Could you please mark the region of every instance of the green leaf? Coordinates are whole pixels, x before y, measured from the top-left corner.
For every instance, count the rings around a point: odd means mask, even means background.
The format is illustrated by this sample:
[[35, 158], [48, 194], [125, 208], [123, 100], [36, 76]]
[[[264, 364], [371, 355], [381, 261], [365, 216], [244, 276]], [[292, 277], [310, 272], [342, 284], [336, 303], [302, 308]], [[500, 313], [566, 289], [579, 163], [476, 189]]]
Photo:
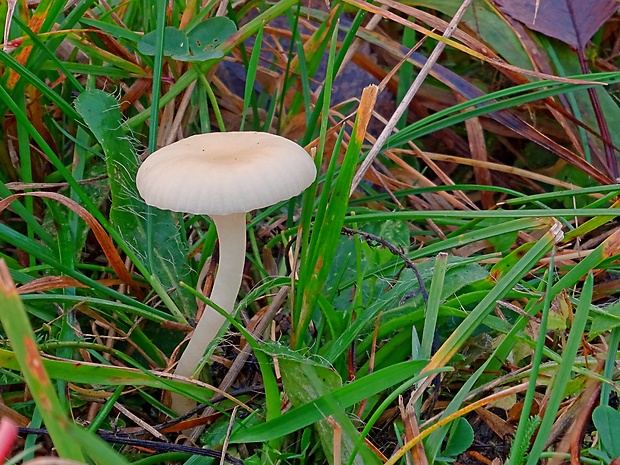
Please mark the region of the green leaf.
[[217, 48], [217, 47], [237, 31], [236, 27], [233, 21], [225, 17], [213, 17], [199, 24], [188, 33], [189, 47], [191, 54], [183, 54], [174, 55], [173, 58], [185, 61], [203, 61], [213, 59], [222, 58], [224, 55], [223, 51]]
[[467, 420], [463, 418], [460, 418], [454, 422], [449, 435], [445, 448], [442, 452], [442, 456], [447, 457], [455, 457], [466, 451], [472, 444], [474, 440], [474, 433], [473, 429]]
[[[188, 261], [188, 246], [182, 242], [177, 225], [171, 212], [148, 208], [139, 195], [135, 183], [135, 178], [138, 167], [138, 160], [131, 134], [123, 123], [116, 99], [111, 95], [99, 90], [92, 90], [83, 93], [76, 99], [75, 106], [103, 149], [109, 178], [112, 202], [110, 213], [110, 222], [130, 248], [135, 252], [142, 264], [147, 265], [149, 275], [154, 275], [166, 290], [173, 289], [172, 297], [187, 315], [196, 307], [195, 300], [184, 291], [177, 289], [178, 281], [192, 282]], [[153, 226], [152, 244], [148, 244], [146, 230], [147, 214]], [[144, 276], [151, 281], [155, 280], [148, 276]]]
[[[314, 427], [320, 439], [325, 454], [331, 465], [334, 460], [334, 426], [327, 420], [328, 416], [342, 428], [341, 451], [343, 461], [348, 461], [360, 434], [353, 425], [343, 409], [333, 399], [329, 394], [341, 388], [342, 381], [339, 375], [331, 369], [311, 362], [301, 361], [290, 358], [283, 358], [279, 360], [284, 388], [292, 404], [297, 407], [307, 405], [320, 398], [324, 399], [324, 404], [328, 411], [324, 410], [317, 405], [319, 411], [324, 415], [323, 419], [315, 423]], [[357, 459], [355, 463], [365, 464], [380, 463], [377, 457], [367, 448], [362, 447], [359, 451], [364, 460]]]
[[596, 316], [594, 317], [590, 328], [589, 339], [593, 339], [602, 333], [613, 329], [620, 326], [620, 302], [616, 302], [609, 306], [601, 309], [600, 309]]
[[[189, 41], [187, 35], [183, 32], [172, 26], [167, 26], [164, 31], [164, 43], [163, 56], [189, 56]], [[156, 41], [157, 31], [151, 31], [143, 36], [137, 45], [138, 51], [145, 55], [154, 56], [156, 53]]]
[[603, 447], [613, 459], [620, 457], [620, 443], [617, 439], [620, 435], [620, 412], [607, 405], [600, 405], [593, 410], [592, 419], [596, 428]]
[[[417, 375], [425, 365], [426, 361], [410, 361], [393, 365], [347, 384], [301, 406], [297, 407], [274, 420], [249, 428], [240, 430], [233, 434], [231, 441], [236, 443], [251, 442], [263, 442], [284, 436], [319, 421], [364, 399], [374, 395]], [[316, 374], [316, 379], [320, 378]]]

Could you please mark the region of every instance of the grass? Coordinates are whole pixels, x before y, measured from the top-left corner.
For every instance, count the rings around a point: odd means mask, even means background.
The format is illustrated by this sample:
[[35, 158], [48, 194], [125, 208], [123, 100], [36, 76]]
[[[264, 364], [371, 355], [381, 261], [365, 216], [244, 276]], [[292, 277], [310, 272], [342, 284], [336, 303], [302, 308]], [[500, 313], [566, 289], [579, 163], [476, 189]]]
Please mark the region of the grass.
[[[4, 124], [0, 139], [0, 411], [21, 429], [8, 464], [48, 454], [83, 463], [291, 464], [470, 463], [612, 463], [619, 453], [613, 439], [620, 429], [616, 360], [620, 341], [618, 187], [613, 180], [618, 163], [603, 146], [608, 124], [612, 148], [619, 147], [617, 30], [611, 17], [588, 44], [588, 74], [569, 45], [529, 30], [517, 35], [514, 23], [485, 1], [473, 0], [453, 33], [443, 34], [462, 2], [332, 2], [125, 2], [44, 0], [19, 3], [6, 32], [9, 40], [0, 54], [0, 103]], [[275, 132], [298, 142], [313, 155], [320, 175], [300, 197], [248, 214], [246, 268], [235, 314], [204, 356], [200, 379], [186, 380], [172, 374], [174, 364], [205, 303], [216, 267], [216, 234], [210, 217], [172, 214], [146, 205], [134, 187], [140, 160], [158, 148], [195, 133], [238, 130]], [[198, 412], [178, 418], [168, 407], [171, 392], [201, 402]]]

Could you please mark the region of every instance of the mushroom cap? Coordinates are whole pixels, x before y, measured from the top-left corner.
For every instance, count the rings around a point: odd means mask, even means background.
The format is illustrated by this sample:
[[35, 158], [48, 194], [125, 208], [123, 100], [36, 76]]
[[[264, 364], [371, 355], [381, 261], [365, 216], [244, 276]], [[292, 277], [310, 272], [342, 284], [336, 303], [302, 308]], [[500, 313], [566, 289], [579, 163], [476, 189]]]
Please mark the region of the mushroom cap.
[[317, 172], [314, 162], [307, 152], [297, 144], [283, 137], [267, 133], [251, 132], [228, 132], [194, 135], [162, 148], [153, 153], [143, 162], [138, 171], [136, 180], [138, 191], [147, 204], [163, 209], [194, 214], [223, 215], [246, 212], [271, 205], [298, 195], [314, 181]]

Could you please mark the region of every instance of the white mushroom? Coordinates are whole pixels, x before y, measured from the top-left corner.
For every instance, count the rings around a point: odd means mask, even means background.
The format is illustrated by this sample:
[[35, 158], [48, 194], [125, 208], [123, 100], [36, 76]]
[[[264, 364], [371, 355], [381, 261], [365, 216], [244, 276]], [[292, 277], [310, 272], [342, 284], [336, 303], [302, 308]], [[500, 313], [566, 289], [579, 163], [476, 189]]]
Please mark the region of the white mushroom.
[[[245, 258], [246, 236], [246, 213], [297, 196], [315, 180], [316, 170], [313, 160], [303, 148], [288, 139], [267, 133], [246, 132], [198, 134], [179, 141], [152, 153], [139, 168], [136, 179], [138, 191], [147, 204], [163, 209], [178, 212], [209, 215], [215, 224], [219, 240], [219, 264], [210, 299], [227, 312], [232, 312], [241, 282]], [[175, 374], [188, 377], [193, 374], [207, 347], [217, 334], [226, 319], [207, 307], [176, 367]], [[173, 396], [172, 409], [183, 415], [195, 406], [195, 401], [179, 396]]]

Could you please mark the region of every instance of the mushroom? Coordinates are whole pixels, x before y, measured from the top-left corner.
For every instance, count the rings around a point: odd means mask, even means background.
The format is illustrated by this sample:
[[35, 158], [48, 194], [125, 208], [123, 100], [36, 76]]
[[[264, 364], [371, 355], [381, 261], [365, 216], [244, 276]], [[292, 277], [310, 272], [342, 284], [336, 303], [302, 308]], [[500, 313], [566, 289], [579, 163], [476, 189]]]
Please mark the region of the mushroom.
[[[219, 240], [219, 265], [210, 298], [216, 305], [231, 313], [242, 281], [246, 244], [246, 213], [252, 210], [265, 207], [298, 195], [312, 183], [316, 176], [316, 168], [312, 159], [302, 147], [283, 137], [266, 133], [248, 132], [229, 132], [196, 135], [183, 139], [154, 152], [140, 165], [136, 180], [138, 191], [147, 204], [165, 210], [210, 216], [215, 225]], [[225, 321], [224, 317], [207, 307], [176, 367], [175, 374], [190, 377], [196, 369], [208, 345], [215, 337]], [[187, 413], [196, 403], [192, 400], [184, 397], [172, 395], [172, 408], [179, 414]]]

